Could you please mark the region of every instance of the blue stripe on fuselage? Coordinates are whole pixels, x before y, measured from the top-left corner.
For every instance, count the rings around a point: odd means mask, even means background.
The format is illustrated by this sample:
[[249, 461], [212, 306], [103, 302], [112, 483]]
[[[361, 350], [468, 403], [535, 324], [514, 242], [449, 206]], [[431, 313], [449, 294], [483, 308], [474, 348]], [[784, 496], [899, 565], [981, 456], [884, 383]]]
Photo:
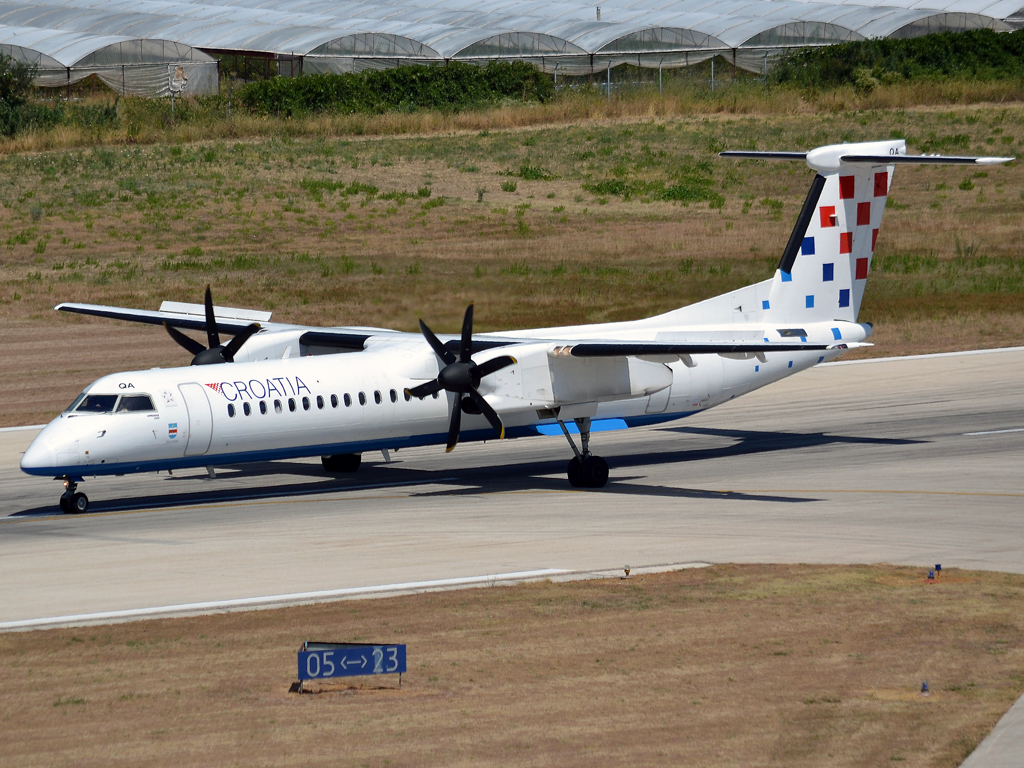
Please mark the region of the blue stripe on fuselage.
[[[21, 470], [31, 475], [57, 477], [77, 475], [101, 476], [213, 466], [221, 467], [236, 464], [342, 454], [359, 453], [385, 449], [392, 450], [403, 448], [442, 444], [447, 443], [447, 432], [423, 435], [386, 438], [377, 440], [238, 452], [226, 454], [203, 455], [138, 462], [125, 462], [96, 465], [74, 465], [59, 467], [37, 467]], [[656, 414], [618, 419], [596, 420], [603, 428], [593, 431], [603, 431], [656, 424], [683, 418], [696, 411], [668, 414]], [[506, 439], [562, 433], [556, 424], [513, 427], [506, 429]], [[466, 430], [460, 434], [460, 442], [476, 442], [496, 439], [494, 431], [488, 427], [484, 429]], [[567, 426], [574, 435], [579, 433], [570, 422]], [[551, 428], [558, 431], [550, 434]]]

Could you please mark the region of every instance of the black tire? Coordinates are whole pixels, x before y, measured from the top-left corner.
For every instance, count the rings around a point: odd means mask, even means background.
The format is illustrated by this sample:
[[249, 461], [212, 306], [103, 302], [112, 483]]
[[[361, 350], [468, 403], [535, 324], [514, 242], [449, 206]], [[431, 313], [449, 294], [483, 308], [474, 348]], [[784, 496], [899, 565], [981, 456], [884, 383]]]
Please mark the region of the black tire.
[[609, 474], [609, 468], [607, 463], [603, 458], [596, 456], [590, 456], [583, 463], [580, 468], [580, 477], [586, 487], [593, 488], [602, 488], [607, 482]]
[[567, 471], [568, 481], [572, 487], [583, 487], [583, 482], [580, 473], [580, 462], [578, 458], [574, 457], [568, 463]]
[[361, 464], [361, 454], [339, 454], [341, 455], [325, 456], [322, 457], [322, 464], [326, 472], [333, 474], [354, 472], [358, 470]]
[[62, 495], [59, 501], [59, 506], [61, 510], [64, 514], [72, 514], [72, 510], [70, 504], [70, 498]]
[[87, 496], [83, 493], [77, 493], [72, 496], [69, 504], [70, 510], [73, 514], [82, 514], [88, 512], [89, 502]]

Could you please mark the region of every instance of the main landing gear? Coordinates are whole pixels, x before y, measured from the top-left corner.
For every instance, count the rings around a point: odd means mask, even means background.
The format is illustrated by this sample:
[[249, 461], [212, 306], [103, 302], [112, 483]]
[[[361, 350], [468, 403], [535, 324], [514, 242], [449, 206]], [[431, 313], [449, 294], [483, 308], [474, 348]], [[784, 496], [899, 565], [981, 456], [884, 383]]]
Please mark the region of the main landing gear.
[[65, 490], [60, 499], [59, 506], [63, 513], [70, 514], [84, 513], [88, 511], [89, 502], [87, 496], [83, 493], [76, 492], [79, 478], [63, 477]]
[[557, 421], [575, 455], [569, 462], [567, 470], [568, 480], [573, 487], [596, 488], [603, 487], [607, 482], [609, 474], [609, 468], [607, 463], [603, 458], [594, 455], [589, 451], [590, 429], [591, 419], [587, 417], [574, 419], [580, 433], [582, 450], [578, 449], [563, 421]]
[[348, 473], [357, 471], [361, 463], [361, 454], [357, 453], [355, 454], [345, 454], [326, 456], [322, 456], [322, 464], [325, 471], [331, 474]]

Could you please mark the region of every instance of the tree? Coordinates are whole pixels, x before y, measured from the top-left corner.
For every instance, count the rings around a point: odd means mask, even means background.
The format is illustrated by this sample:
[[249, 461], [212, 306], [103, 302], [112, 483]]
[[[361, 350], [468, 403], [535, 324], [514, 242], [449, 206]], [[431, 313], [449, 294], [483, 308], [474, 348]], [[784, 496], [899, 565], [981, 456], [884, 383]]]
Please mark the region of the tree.
[[17, 61], [6, 55], [0, 54], [0, 135], [11, 137], [16, 133], [21, 124], [22, 109], [26, 103], [33, 86], [33, 70], [27, 65]]

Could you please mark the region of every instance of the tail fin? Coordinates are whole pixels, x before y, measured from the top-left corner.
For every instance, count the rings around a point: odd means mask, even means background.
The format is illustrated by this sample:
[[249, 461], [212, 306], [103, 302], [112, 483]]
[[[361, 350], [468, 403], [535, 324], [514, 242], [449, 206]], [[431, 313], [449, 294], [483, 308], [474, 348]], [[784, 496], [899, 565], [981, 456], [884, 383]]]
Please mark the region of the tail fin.
[[907, 156], [905, 140], [824, 146], [807, 153], [750, 152], [722, 152], [723, 156], [769, 159], [802, 159], [817, 172], [773, 279], [768, 299], [762, 301], [765, 322], [806, 323], [840, 320], [856, 323], [896, 163], [923, 163], [992, 164], [1010, 161], [1015, 158]]

